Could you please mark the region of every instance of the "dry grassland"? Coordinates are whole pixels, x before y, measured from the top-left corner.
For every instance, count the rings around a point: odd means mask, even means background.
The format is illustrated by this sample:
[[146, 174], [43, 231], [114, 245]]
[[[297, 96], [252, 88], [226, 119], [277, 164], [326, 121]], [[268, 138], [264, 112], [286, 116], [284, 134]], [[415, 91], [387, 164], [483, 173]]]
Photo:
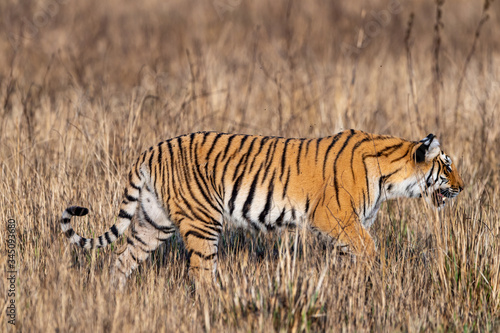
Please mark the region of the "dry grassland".
[[[310, 331], [500, 331], [500, 109], [500, 1], [493, 2], [487, 9], [482, 1], [450, 0], [441, 5], [433, 1], [274, 1], [256, 0], [164, 1], [70, 0], [22, 1], [9, 0], [0, 2], [0, 188], [1, 254], [0, 259], [1, 331], [44, 332], [194, 331], [227, 332]], [[68, 204], [90, 206], [90, 216], [73, 220], [76, 231], [86, 236], [99, 235], [114, 223], [129, 167], [139, 153], [155, 143], [180, 134], [203, 130], [300, 137], [328, 136], [348, 127], [418, 140], [434, 132], [445, 150], [452, 156], [466, 183], [465, 191], [449, 206], [438, 212], [416, 200], [398, 200], [384, 204], [371, 231], [378, 244], [378, 261], [371, 272], [337, 254], [330, 244], [302, 231], [265, 235], [225, 230], [220, 252], [219, 276], [222, 287], [194, 292], [187, 275], [185, 250], [177, 236], [157, 251], [132, 275], [123, 294], [117, 293], [109, 286], [109, 269], [116, 247], [90, 252], [69, 246], [57, 221]], [[7, 220], [16, 219], [16, 327], [7, 322]]]

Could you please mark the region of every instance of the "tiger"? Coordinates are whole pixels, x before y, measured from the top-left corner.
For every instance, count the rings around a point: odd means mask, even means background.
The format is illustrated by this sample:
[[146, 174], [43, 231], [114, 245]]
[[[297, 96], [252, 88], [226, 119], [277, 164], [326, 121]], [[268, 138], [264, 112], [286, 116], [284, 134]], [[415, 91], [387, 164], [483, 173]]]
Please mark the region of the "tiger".
[[307, 139], [209, 132], [199, 132], [180, 136], [163, 141], [143, 152], [131, 167], [116, 223], [106, 232], [97, 238], [89, 239], [76, 234], [70, 223], [71, 217], [88, 215], [87, 207], [69, 206], [63, 213], [60, 222], [62, 230], [69, 241], [85, 249], [102, 248], [120, 238], [130, 226], [123, 248], [117, 252], [117, 257], [112, 267], [113, 282], [122, 289], [131, 273], [161, 244], [167, 240], [178, 230], [186, 247], [189, 275], [196, 279], [215, 279], [219, 241], [223, 227], [241, 227], [261, 232], [266, 232], [285, 227], [305, 225], [347, 247], [354, 257], [372, 259], [376, 257], [375, 243], [369, 231], [383, 202], [390, 199], [424, 197], [427, 202], [439, 209], [463, 190], [464, 183], [450, 157], [441, 150], [439, 140], [432, 134], [419, 141], [411, 141], [387, 135], [370, 134], [359, 130], [346, 130], [329, 137]]

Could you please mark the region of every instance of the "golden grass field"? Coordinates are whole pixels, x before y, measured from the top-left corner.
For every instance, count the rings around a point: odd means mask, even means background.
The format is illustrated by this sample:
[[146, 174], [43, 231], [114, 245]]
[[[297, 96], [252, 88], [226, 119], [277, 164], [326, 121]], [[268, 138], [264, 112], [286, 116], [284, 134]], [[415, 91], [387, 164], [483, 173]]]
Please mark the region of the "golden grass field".
[[[498, 332], [500, 328], [500, 53], [500, 2], [454, 0], [439, 4], [432, 0], [318, 1], [211, 0], [207, 1], [127, 1], [67, 0], [23, 1], [9, 0], [0, 2], [0, 219], [1, 223], [0, 292], [3, 296], [0, 331], [41, 332], [153, 332], [385, 331], [465, 331]], [[221, 286], [195, 292], [187, 274], [186, 254], [178, 235], [162, 247], [131, 276], [123, 293], [116, 293], [109, 285], [109, 270], [116, 247], [88, 253], [70, 245], [60, 230], [59, 219], [65, 207], [76, 204], [91, 208], [89, 217], [72, 219], [77, 232], [85, 236], [99, 235], [114, 223], [130, 165], [142, 151], [164, 139], [191, 132], [205, 130], [299, 137], [327, 136], [349, 128], [419, 140], [433, 132], [459, 169], [466, 184], [464, 192], [442, 211], [436, 211], [419, 200], [400, 200], [384, 203], [371, 233], [377, 242], [378, 259], [371, 270], [338, 254], [330, 243], [302, 230], [260, 235], [226, 229], [220, 247], [218, 272]], [[14, 219], [16, 244], [15, 327], [9, 323], [7, 220]]]

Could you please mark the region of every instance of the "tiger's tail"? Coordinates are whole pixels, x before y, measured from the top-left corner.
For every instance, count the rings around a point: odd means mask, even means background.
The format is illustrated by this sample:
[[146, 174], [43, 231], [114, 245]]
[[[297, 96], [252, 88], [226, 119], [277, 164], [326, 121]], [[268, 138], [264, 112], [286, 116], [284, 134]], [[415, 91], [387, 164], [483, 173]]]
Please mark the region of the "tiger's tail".
[[126, 230], [129, 226], [137, 208], [140, 193], [145, 182], [144, 177], [139, 176], [143, 173], [135, 165], [129, 175], [129, 184], [125, 191], [124, 198], [121, 204], [118, 216], [118, 222], [103, 234], [95, 238], [84, 238], [76, 233], [70, 223], [71, 217], [76, 216], [84, 216], [88, 214], [89, 210], [83, 207], [75, 206], [68, 207], [63, 213], [60, 222], [62, 230], [71, 243], [75, 243], [82, 248], [87, 249], [102, 248], [116, 241]]

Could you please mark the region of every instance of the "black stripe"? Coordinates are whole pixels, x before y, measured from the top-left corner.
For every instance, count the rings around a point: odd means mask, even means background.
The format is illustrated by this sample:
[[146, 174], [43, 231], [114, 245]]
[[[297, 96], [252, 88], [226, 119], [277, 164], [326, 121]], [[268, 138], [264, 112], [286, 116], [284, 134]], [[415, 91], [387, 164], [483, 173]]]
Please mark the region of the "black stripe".
[[[214, 189], [218, 195], [216, 196], [215, 196], [217, 201], [218, 201], [220, 207], [224, 206], [223, 205], [223, 202], [221, 200], [222, 195], [222, 191], [220, 183], [224, 182], [223, 181], [223, 175], [222, 173], [221, 181], [217, 183], [217, 174], [216, 172], [218, 169], [219, 158], [221, 157], [221, 152], [219, 152], [215, 158], [213, 169], [212, 167], [213, 172], [208, 174], [208, 177], [211, 183], [213, 191]], [[207, 167], [207, 171], [208, 173], [208, 169]]]
[[[135, 239], [140, 243], [145, 246], [148, 246], [148, 244], [141, 239], [135, 232], [134, 234], [133, 232], [132, 237]], [[146, 250], [142, 250], [146, 252], [148, 251]]]
[[430, 181], [433, 174], [434, 169], [435, 165], [435, 161], [434, 160], [431, 168], [431, 169], [427, 178], [426, 179], [426, 186], [429, 187], [432, 185]]
[[177, 162], [177, 165], [180, 170], [184, 176], [184, 179], [189, 182], [190, 179], [189, 174], [186, 169], [186, 162], [188, 162], [184, 155], [184, 149], [182, 146], [182, 141], [181, 137], [177, 137], [177, 142], [178, 144], [177, 149], [179, 156], [179, 158]]
[[286, 160], [286, 156], [288, 145], [291, 139], [286, 139], [284, 143], [283, 154], [282, 153], [281, 165], [281, 169], [280, 180], [281, 182], [284, 173]]
[[320, 142], [325, 138], [319, 138], [321, 139], [317, 139], [316, 144], [315, 160], [316, 165], [318, 162], [318, 157]]
[[247, 223], [248, 223], [255, 229], [253, 230], [260, 231], [261, 229], [261, 228], [259, 224], [255, 222], [250, 219], [246, 219]]
[[169, 199], [170, 194], [168, 165], [170, 161], [165, 157], [165, 161], [163, 161], [164, 157], [164, 151], [165, 147], [163, 145], [161, 148], [160, 146], [162, 157], [162, 161], [160, 164], [160, 172], [162, 181], [161, 190], [161, 195], [163, 202], [167, 202]]
[[85, 238], [81, 238], [79, 244], [81, 248], [84, 248], [86, 243], [86, 239]]
[[129, 245], [135, 246], [135, 243], [129, 238], [131, 237], [127, 237], [127, 239], [126, 240]]
[[391, 163], [397, 162], [406, 157], [409, 155], [410, 151], [411, 148], [409, 148], [404, 155], [401, 156], [395, 159], [390, 162]]
[[[242, 149], [244, 144], [249, 137], [249, 135], [244, 135], [240, 142], [240, 146], [238, 150], [241, 150]], [[255, 138], [254, 139], [255, 141]]]
[[193, 213], [191, 204], [190, 203], [180, 192], [179, 194], [178, 192], [177, 197], [181, 199], [179, 200], [187, 207], [181, 211], [177, 212], [177, 214], [179, 214], [183, 216], [185, 216], [191, 220], [194, 220], [194, 216], [190, 215], [189, 214], [189, 213]]
[[108, 244], [111, 244], [112, 242], [112, 241], [109, 235], [109, 232], [105, 232], [104, 235], [106, 239]]
[[88, 210], [87, 208], [77, 206], [67, 207], [66, 211], [73, 216], [83, 216], [87, 215], [89, 211]]
[[367, 198], [368, 204], [371, 204], [370, 191], [369, 178], [368, 174], [368, 170], [365, 162], [363, 158], [362, 157], [362, 161], [365, 172], [366, 187], [367, 191]]
[[[365, 138], [361, 140], [356, 143], [351, 151], [351, 169], [353, 180], [355, 180], [355, 176], [353, 164], [353, 161], [356, 150], [364, 143], [372, 140], [370, 137], [365, 137]], [[374, 138], [373, 140], [375, 140]]]
[[104, 246], [103, 241], [103, 237], [102, 235], [98, 237], [99, 243], [98, 247], [102, 247]]
[[261, 139], [259, 148], [254, 156], [254, 157], [250, 166], [250, 170], [252, 169], [257, 157], [261, 152], [265, 144], [269, 139], [269, 137], [260, 137]]
[[300, 161], [301, 153], [304, 142], [304, 140], [301, 140], [298, 149], [297, 158], [296, 163], [297, 173], [299, 176], [300, 172]]
[[129, 202], [134, 202], [138, 200], [139, 199], [132, 196], [127, 195], [126, 198]]
[[234, 134], [229, 137], [224, 150], [223, 160], [225, 159], [229, 151], [233, 140], [236, 136], [236, 134], [235, 136]]
[[212, 241], [216, 241], [219, 239], [216, 237], [210, 237], [203, 235], [200, 233], [196, 231], [191, 230], [187, 232], [184, 237], [185, 237], [186, 241], [189, 236], [193, 236], [200, 239]]
[[[245, 155], [243, 154], [240, 158], [238, 162], [234, 168], [234, 171], [232, 179], [234, 182], [238, 176], [238, 175], [242, 176], [244, 172], [243, 171], [240, 175], [239, 173], [239, 169], [240, 169], [243, 164], [244, 166]], [[226, 163], [224, 167], [223, 174], [226, 174], [227, 168], [229, 165], [231, 161], [231, 159], [229, 159]]]
[[[137, 190], [141, 190], [141, 187], [137, 185], [135, 185], [132, 181], [132, 179], [130, 179], [129, 184], [131, 187]], [[132, 175], [131, 173], [130, 175]]]
[[203, 225], [204, 227], [214, 231], [218, 234], [220, 234], [222, 231], [222, 224], [218, 221], [214, 219], [211, 220], [212, 224], [208, 224], [206, 223]]
[[[247, 150], [247, 154], [248, 154], [245, 161], [246, 163], [249, 157], [252, 152], [254, 144], [257, 139], [257, 137], [254, 137], [251, 142], [248, 149]], [[254, 163], [258, 154], [257, 152], [253, 157], [252, 162], [249, 167], [248, 170], [250, 171], [253, 169]]]
[[[264, 160], [268, 161], [268, 162], [265, 167], [266, 170], [268, 170], [275, 156], [274, 152], [275, 154], [276, 147], [278, 143], [278, 139], [274, 138], [274, 140], [270, 146], [266, 154], [266, 159]], [[269, 157], [272, 155], [272, 158]]]
[[411, 188], [415, 186], [417, 184], [414, 182], [410, 184], [406, 187], [405, 192], [405, 193], [409, 193]]
[[216, 177], [216, 172], [218, 168], [219, 159], [221, 156], [221, 152], [218, 152], [218, 153], [215, 158], [214, 161], [213, 169], [211, 170], [215, 171], [213, 173], [208, 171], [208, 167], [207, 170], [207, 174], [210, 178], [211, 175], [215, 176], [212, 179], [212, 185], [215, 185], [214, 181]]
[[398, 169], [394, 171], [389, 174], [386, 175], [382, 175], [379, 179], [379, 192], [378, 197], [376, 201], [377, 202], [378, 202], [382, 193], [382, 188], [387, 179], [388, 179], [393, 175], [401, 170], [401, 168]]
[[283, 208], [281, 213], [275, 222], [280, 228], [282, 225], [285, 213], [285, 208]]
[[[162, 170], [163, 164], [162, 160], [163, 158], [162, 153], [163, 155], [161, 144], [162, 146], [163, 142], [160, 142], [157, 146], [158, 155], [156, 161], [157, 176], [156, 174], [155, 177], [155, 189], [157, 193], [160, 193], [162, 188], [162, 184], [165, 184]], [[157, 182], [161, 180], [160, 185], [159, 187], [157, 184]], [[163, 198], [163, 193], [161, 193], [161, 194]]]
[[207, 203], [215, 210], [220, 213], [222, 213], [220, 208], [214, 204], [212, 199], [209, 195], [210, 191], [209, 187], [200, 169], [200, 164], [198, 160], [198, 156], [196, 153], [194, 156], [194, 163], [195, 167], [193, 170], [194, 179], [197, 185], [198, 185], [198, 189]]
[[[341, 135], [345, 133], [346, 132], [341, 132], [337, 134], [332, 138], [332, 141], [328, 147], [323, 157], [324, 158], [323, 163], [323, 179], [325, 179], [326, 175], [326, 165], [329, 157], [329, 153], [336, 143]], [[346, 142], [344, 142], [344, 146], [341, 149], [337, 154], [337, 159], [345, 146], [347, 141], [354, 135], [353, 130], [351, 130], [351, 134], [346, 140]], [[334, 177], [335, 175], [335, 170], [334, 172]]]
[[213, 133], [207, 132], [199, 132], [198, 134], [204, 135], [203, 136], [203, 138], [201, 144], [203, 146], [205, 144], [207, 137], [211, 134]]
[[[194, 142], [195, 137], [194, 133], [191, 133], [189, 136], [189, 145], [188, 149], [189, 165], [194, 165], [194, 160], [193, 156], [197, 155], [196, 154], [197, 148], [193, 148], [193, 146], [197, 146], [197, 143]], [[188, 169], [192, 170], [191, 168]]]
[[308, 196], [307, 194], [306, 199], [305, 210], [305, 214], [307, 214], [309, 210], [310, 204], [309, 194]]
[[75, 233], [73, 229], [70, 229], [65, 232], [66, 237], [71, 238]]
[[202, 267], [196, 266], [190, 266], [190, 269], [193, 270], [195, 269], [207, 271], [211, 271], [211, 268]]
[[200, 252], [194, 250], [190, 250], [188, 253], [188, 258], [190, 259], [193, 254], [194, 254], [201, 258], [205, 260], [210, 260], [217, 256], [217, 252], [215, 252], [209, 255], [204, 255]]
[[[211, 212], [207, 210], [203, 204], [199, 201], [195, 195], [191, 186], [186, 186], [187, 190], [191, 198], [196, 204], [195, 208], [201, 213], [208, 217], [206, 218], [211, 218], [212, 216]], [[187, 205], [187, 200], [179, 193], [178, 196], [183, 198], [184, 201]], [[220, 210], [211, 203], [212, 207], [217, 211], [220, 212]]]
[[129, 202], [134, 202], [138, 200], [138, 198], [133, 196], [128, 193], [128, 187], [125, 188], [125, 193], [124, 195]]
[[309, 147], [310, 143], [315, 139], [309, 139], [308, 141], [307, 139], [306, 147], [305, 156], [307, 156], [309, 151]]
[[[140, 157], [136, 162], [137, 163], [133, 166], [133, 170], [131, 170], [130, 176], [130, 180], [132, 183], [132, 175], [133, 177], [132, 171], [134, 172], [135, 176], [139, 179], [141, 179], [141, 175], [139, 174], [139, 170], [141, 165], [139, 161]], [[145, 156], [145, 154], [144, 152], [141, 156], [141, 157]]]
[[262, 164], [257, 173], [254, 177], [254, 180], [253, 180], [246, 200], [245, 201], [244, 206], [243, 204], [242, 214], [244, 218], [249, 219], [248, 214], [249, 211], [251, 207], [255, 193], [256, 185], [258, 181], [259, 176], [262, 169]]
[[379, 151], [374, 154], [367, 155], [363, 155], [363, 160], [367, 158], [378, 158], [382, 156], [386, 157], [393, 153], [395, 151], [402, 146], [402, 143], [401, 143], [394, 145], [385, 147], [385, 148]]
[[[147, 152], [144, 152], [141, 157], [140, 160], [140, 162], [138, 164], [139, 167], [144, 164], [145, 160], [146, 160]], [[139, 168], [137, 172], [141, 171], [139, 170]], [[140, 179], [139, 175], [138, 176]], [[142, 171], [141, 172], [142, 174]]]
[[365, 191], [362, 191], [363, 201], [363, 216], [366, 216], [366, 202]]
[[233, 214], [235, 208], [234, 203], [236, 199], [239, 189], [241, 185], [242, 177], [243, 179], [243, 174], [241, 174], [236, 181], [236, 182], [232, 190], [231, 198], [230, 199], [228, 204], [230, 213], [232, 216], [232, 212]]
[[[366, 186], [368, 193], [368, 199], [370, 204], [371, 202], [370, 195], [370, 191], [368, 177], [368, 169], [367, 169], [365, 160], [368, 158], [377, 158], [381, 156], [387, 156], [391, 154], [395, 151], [400, 147], [402, 146], [402, 143], [391, 146], [389, 146], [376, 153], [377, 154], [362, 155], [362, 161], [365, 171], [366, 177]], [[391, 139], [391, 137], [380, 137], [376, 139], [379, 140], [384, 140]]]
[[[203, 233], [205, 233], [210, 235], [216, 237], [220, 234], [221, 229], [217, 227], [214, 227], [210, 224], [204, 221], [200, 221], [205, 228], [209, 229], [209, 230], [199, 227], [195, 225], [191, 225], [191, 228], [198, 230]], [[210, 232], [212, 231], [216, 232], [214, 233]]]
[[380, 156], [382, 156], [386, 157], [390, 155], [403, 146], [403, 143], [401, 143], [391, 146], [389, 146], [383, 149], [380, 153], [381, 153]]
[[152, 226], [156, 229], [162, 231], [167, 230], [171, 230], [171, 227], [169, 226], [164, 226], [160, 225], [153, 221], [146, 211], [143, 204], [141, 202], [141, 207], [144, 217], [145, 220]]
[[352, 212], [358, 217], [359, 220], [359, 216], [356, 209], [354, 201], [353, 202], [352, 196], [350, 201], [351, 203], [351, 208]]
[[153, 174], [153, 166], [152, 168], [154, 156], [156, 150], [153, 150], [152, 152], [152, 148], [151, 146], [150, 151], [151, 152], [150, 157], [148, 162], [150, 173], [152, 176]]
[[[196, 205], [192, 206], [188, 201], [183, 195], [179, 193], [178, 195], [182, 200], [182, 202], [189, 208], [189, 212], [193, 215], [188, 217], [192, 220], [198, 220], [202, 221], [211, 220], [213, 217], [211, 213], [205, 209], [204, 208], [201, 204], [196, 198], [191, 198], [195, 201]], [[203, 217], [197, 214], [194, 209], [199, 213], [200, 213], [204, 216]]]
[[268, 191], [265, 205], [263, 210], [259, 216], [259, 221], [263, 224], [270, 210], [274, 189], [274, 182], [276, 170], [274, 170], [273, 173], [271, 180], [268, 187]]
[[[436, 177], [435, 182], [437, 182], [437, 180], [438, 180], [441, 173], [442, 165], [442, 163], [441, 162], [437, 162], [438, 168], [437, 174]], [[435, 159], [433, 162], [434, 163], [436, 163]]]
[[[169, 179], [170, 179], [172, 183], [167, 186], [168, 188], [169, 194], [171, 188], [174, 193], [176, 193], [177, 189], [175, 182], [175, 172], [174, 167], [175, 169], [175, 163], [173, 163], [174, 159], [174, 154], [170, 140], [169, 140], [165, 143], [167, 143], [168, 152], [170, 156], [169, 155], [169, 160], [170, 162], [167, 166], [169, 167], [169, 171], [168, 171], [170, 175]], [[171, 197], [172, 196], [169, 196], [169, 201]]]
[[121, 209], [118, 216], [120, 218], [124, 218], [130, 220], [131, 220], [133, 216], [127, 213], [125, 210]]
[[117, 228], [116, 225], [113, 225], [110, 229], [110, 230], [117, 239], [119, 237], [119, 233]]
[[290, 166], [288, 169], [287, 176], [285, 182], [285, 184], [283, 188], [283, 192], [282, 195], [283, 199], [284, 199], [286, 195], [289, 182], [290, 178]]
[[[274, 157], [274, 153], [271, 155], [273, 155], [270, 160], [269, 158], [270, 152], [271, 151], [273, 146], [276, 142], [277, 141], [270, 141], [270, 143], [268, 147], [267, 146], [266, 156], [263, 160], [265, 164], [264, 167], [264, 174], [261, 181], [261, 185], [263, 185], [268, 178], [268, 177], [271, 173], [269, 169], [270, 169], [271, 164]], [[274, 167], [273, 170], [273, 174], [274, 176], [276, 170]], [[253, 158], [256, 159], [257, 155]]]
[[66, 224], [70, 223], [70, 220], [72, 219], [68, 218], [65, 218], [61, 219], [61, 224]]
[[[339, 158], [351, 139], [355, 134], [354, 130], [351, 130], [351, 132], [344, 142], [341, 148], [338, 152], [334, 161], [334, 165], [333, 169], [334, 175], [333, 173], [334, 179], [334, 189], [335, 189], [337, 205], [340, 207], [339, 193], [338, 180], [337, 163]], [[323, 170], [324, 174], [325, 172], [325, 168], [327, 157], [325, 157], [325, 164]]]
[[244, 159], [243, 163], [245, 164], [245, 169], [248, 169], [248, 161], [252, 152], [254, 142], [255, 144], [255, 139], [254, 139], [249, 146], [249, 147], [244, 150], [239, 150], [243, 153]]
[[223, 134], [222, 133], [218, 133], [215, 137], [210, 148], [209, 149], [206, 156], [206, 160], [208, 161], [214, 149], [217, 142]]

